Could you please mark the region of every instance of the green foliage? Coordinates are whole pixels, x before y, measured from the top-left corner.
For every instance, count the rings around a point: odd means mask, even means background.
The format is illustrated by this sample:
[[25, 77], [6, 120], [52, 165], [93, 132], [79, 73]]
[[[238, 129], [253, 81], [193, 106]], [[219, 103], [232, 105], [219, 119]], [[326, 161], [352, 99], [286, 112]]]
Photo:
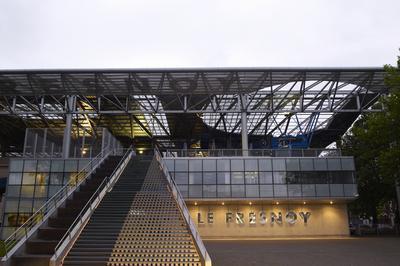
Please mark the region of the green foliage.
[[377, 208], [386, 202], [395, 198], [395, 182], [400, 180], [400, 72], [400, 56], [397, 63], [397, 68], [386, 64], [385, 68], [386, 74], [385, 79], [385, 83], [390, 89], [388, 96], [381, 100], [378, 104], [384, 106], [384, 112], [372, 113], [364, 115], [355, 123], [350, 131], [342, 139], [340, 144], [345, 154], [354, 156], [357, 170], [357, 177], [359, 188], [359, 199], [351, 206], [353, 211], [361, 214], [364, 213], [375, 218], [379, 215]]

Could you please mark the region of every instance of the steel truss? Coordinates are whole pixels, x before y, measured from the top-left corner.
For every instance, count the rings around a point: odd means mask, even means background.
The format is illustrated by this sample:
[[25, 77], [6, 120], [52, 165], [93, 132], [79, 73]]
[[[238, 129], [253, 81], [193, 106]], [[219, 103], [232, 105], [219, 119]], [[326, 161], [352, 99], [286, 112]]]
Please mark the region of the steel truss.
[[[325, 128], [338, 113], [356, 113], [382, 111], [371, 107], [387, 89], [384, 85], [384, 70], [379, 68], [357, 68], [328, 69], [324, 68], [306, 69], [286, 69], [227, 68], [223, 69], [150, 69], [92, 70], [62, 70], [0, 71], [0, 115], [14, 115], [26, 120], [40, 120], [42, 125], [49, 127], [62, 125], [67, 113], [73, 114], [75, 119], [85, 126], [91, 127], [97, 124], [109, 124], [113, 132], [131, 137], [138, 136], [171, 136], [169, 125], [174, 114], [191, 114], [199, 116], [209, 127], [231, 133], [237, 133], [241, 131], [240, 113], [247, 112], [249, 133], [255, 135], [280, 135], [304, 133], [314, 129], [309, 126], [315, 124], [315, 128]], [[75, 97], [74, 106], [68, 109], [67, 98], [71, 95]], [[245, 104], [238, 100], [242, 95], [247, 97]]]

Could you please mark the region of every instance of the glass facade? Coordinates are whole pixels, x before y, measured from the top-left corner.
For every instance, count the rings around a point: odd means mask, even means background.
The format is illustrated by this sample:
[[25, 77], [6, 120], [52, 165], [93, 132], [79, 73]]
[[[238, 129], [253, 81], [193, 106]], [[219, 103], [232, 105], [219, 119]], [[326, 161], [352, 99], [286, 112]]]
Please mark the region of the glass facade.
[[305, 198], [354, 198], [357, 194], [357, 187], [355, 177], [355, 171], [353, 157], [347, 157], [309, 158], [305, 157], [297, 158], [267, 158], [263, 157], [257, 158], [252, 157], [210, 158], [194, 158], [164, 158], [171, 175], [175, 180], [182, 194], [186, 198], [284, 198], [288, 199]]
[[71, 181], [75, 182], [80, 178], [84, 177], [84, 173], [79, 175], [76, 174], [89, 163], [91, 159], [50, 159], [11, 159], [9, 167], [9, 175], [5, 199], [4, 214], [2, 224], [3, 226], [3, 235], [8, 234], [4, 231], [13, 230], [13, 228], [22, 224], [64, 185]]

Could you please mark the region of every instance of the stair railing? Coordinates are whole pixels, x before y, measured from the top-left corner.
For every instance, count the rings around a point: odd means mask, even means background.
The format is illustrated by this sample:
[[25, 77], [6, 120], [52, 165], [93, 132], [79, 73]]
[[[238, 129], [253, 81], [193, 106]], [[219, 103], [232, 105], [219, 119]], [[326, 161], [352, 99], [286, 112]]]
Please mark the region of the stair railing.
[[106, 193], [111, 191], [114, 185], [117, 181], [131, 159], [135, 154], [133, 147], [128, 148], [124, 155], [110, 176], [106, 177], [98, 187], [82, 209], [67, 231], [63, 236], [55, 248], [54, 254], [50, 260], [50, 266], [60, 265], [82, 231], [100, 202], [101, 202]]
[[18, 228], [2, 243], [3, 249], [5, 254], [2, 259], [2, 262], [7, 261], [25, 242], [54, 212], [58, 207], [62, 205], [69, 196], [83, 183], [88, 179], [92, 174], [103, 162], [109, 155], [115, 153], [115, 150], [110, 150], [109, 147], [106, 147], [76, 174], [73, 178], [48, 200], [34, 213]]
[[173, 195], [183, 215], [185, 221], [187, 225], [190, 230], [198, 250], [201, 255], [204, 262], [205, 266], [211, 266], [212, 264], [211, 259], [197, 230], [197, 228], [190, 215], [189, 211], [185, 202], [174, 180], [171, 176], [166, 165], [158, 148], [156, 146], [154, 153], [156, 158], [159, 163], [160, 167], [164, 174], [170, 186]]

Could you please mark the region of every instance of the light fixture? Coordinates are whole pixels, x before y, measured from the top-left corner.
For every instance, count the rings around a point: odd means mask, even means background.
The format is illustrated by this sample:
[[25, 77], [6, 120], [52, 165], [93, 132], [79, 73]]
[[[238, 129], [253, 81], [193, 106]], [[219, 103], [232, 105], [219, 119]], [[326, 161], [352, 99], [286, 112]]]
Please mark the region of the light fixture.
[[279, 202], [276, 202], [276, 205], [279, 205]]
[[303, 205], [306, 205], [306, 202], [304, 200]]
[[139, 150], [138, 152], [139, 154], [143, 154], [143, 150]]
[[252, 205], [252, 202], [249, 202], [249, 205]]
[[194, 205], [197, 206], [197, 202], [194, 202]]
[[225, 205], [224, 201], [223, 203], [222, 201], [222, 205]]
[[333, 201], [330, 201], [331, 206], [333, 203]]

